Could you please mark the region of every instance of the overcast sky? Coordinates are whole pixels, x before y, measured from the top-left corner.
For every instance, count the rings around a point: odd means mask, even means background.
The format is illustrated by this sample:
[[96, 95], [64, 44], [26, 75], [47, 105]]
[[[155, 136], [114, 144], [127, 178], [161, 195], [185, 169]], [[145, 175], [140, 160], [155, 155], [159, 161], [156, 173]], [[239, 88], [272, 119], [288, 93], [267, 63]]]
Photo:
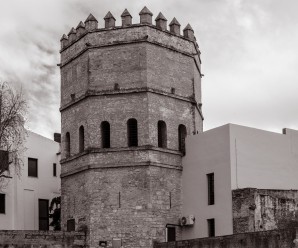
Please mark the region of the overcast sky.
[[0, 80], [22, 86], [28, 100], [29, 105], [28, 122], [27, 126], [30, 130], [51, 138], [53, 132], [60, 132], [60, 73], [57, 65], [59, 58], [60, 39], [63, 33], [68, 33], [71, 28], [87, 18], [88, 14], [92, 13], [99, 22], [99, 28], [104, 26], [103, 16], [110, 10], [116, 19], [116, 25], [121, 25], [121, 14], [126, 7], [133, 17], [133, 23], [139, 23], [139, 11], [146, 5], [153, 13], [153, 21], [157, 15], [161, 11], [170, 23], [175, 16], [181, 25], [181, 31], [189, 22], [194, 29], [202, 54], [202, 71], [205, 75], [202, 81], [203, 111], [205, 117], [204, 131], [228, 123], [233, 123], [278, 132], [285, 127], [298, 129], [298, 0], [292, 0], [178, 0], [112, 0], [11, 0], [7, 1], [1, 0], [0, 5]]

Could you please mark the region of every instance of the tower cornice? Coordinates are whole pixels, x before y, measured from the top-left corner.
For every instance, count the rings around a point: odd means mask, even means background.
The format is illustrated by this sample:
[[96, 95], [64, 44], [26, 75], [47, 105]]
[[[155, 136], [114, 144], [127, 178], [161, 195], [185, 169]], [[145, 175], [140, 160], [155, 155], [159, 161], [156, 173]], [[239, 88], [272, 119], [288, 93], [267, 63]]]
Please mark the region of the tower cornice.
[[68, 103], [63, 106], [60, 107], [60, 112], [61, 112], [82, 101], [87, 99], [91, 97], [97, 97], [102, 96], [104, 97], [110, 95], [135, 94], [146, 93], [150, 93], [157, 94], [165, 96], [179, 100], [188, 102], [192, 104], [194, 104], [200, 115], [203, 121], [204, 119], [203, 114], [198, 105], [202, 103], [197, 103], [195, 99], [192, 97], [185, 97], [174, 94], [164, 91], [157, 89], [156, 89], [149, 87], [142, 87], [138, 88], [123, 89], [117, 90], [100, 90], [102, 91], [94, 90], [89, 90], [85, 92], [86, 93], [80, 96]]

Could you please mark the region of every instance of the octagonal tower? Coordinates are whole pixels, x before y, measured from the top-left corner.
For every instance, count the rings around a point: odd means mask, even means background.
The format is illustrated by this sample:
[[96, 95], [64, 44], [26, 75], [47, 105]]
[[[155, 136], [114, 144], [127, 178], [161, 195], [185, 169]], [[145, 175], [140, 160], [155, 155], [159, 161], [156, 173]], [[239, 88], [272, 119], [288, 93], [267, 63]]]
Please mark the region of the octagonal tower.
[[[106, 241], [110, 247], [113, 239], [121, 240], [123, 247], [152, 247], [153, 240], [166, 241], [166, 224], [178, 224], [181, 216], [181, 189], [182, 157], [184, 153], [184, 136], [202, 132], [203, 117], [201, 110], [201, 89], [200, 52], [190, 25], [186, 26], [181, 36], [179, 22], [174, 18], [168, 31], [166, 18], [160, 13], [156, 18], [156, 24], [152, 25], [152, 13], [145, 7], [140, 13], [140, 23], [132, 25], [132, 17], [126, 9], [121, 16], [123, 25], [115, 26], [115, 17], [109, 12], [104, 18], [105, 26], [98, 29], [98, 22], [91, 13], [84, 23], [80, 22], [76, 29], [72, 28], [68, 35], [63, 35], [61, 39], [61, 105], [62, 135], [62, 230], [78, 228], [83, 225], [87, 226], [90, 247], [97, 247], [99, 241]], [[179, 227], [176, 234], [179, 239]]]

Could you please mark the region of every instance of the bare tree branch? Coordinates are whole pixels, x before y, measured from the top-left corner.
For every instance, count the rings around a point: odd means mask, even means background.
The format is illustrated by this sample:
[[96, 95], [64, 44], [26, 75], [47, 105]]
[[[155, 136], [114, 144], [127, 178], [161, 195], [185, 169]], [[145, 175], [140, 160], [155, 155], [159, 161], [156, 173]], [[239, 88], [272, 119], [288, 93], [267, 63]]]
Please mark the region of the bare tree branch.
[[0, 178], [7, 178], [11, 179], [12, 177], [11, 176], [1, 175], [0, 174]]
[[13, 170], [19, 176], [20, 169], [23, 164], [22, 155], [25, 149], [24, 146], [24, 142], [26, 135], [26, 131], [24, 127], [26, 113], [27, 111], [27, 104], [23, 94], [22, 90], [17, 91], [13, 88], [6, 82], [0, 82], [0, 180], [0, 188], [1, 186], [1, 180], [12, 178], [9, 173]]

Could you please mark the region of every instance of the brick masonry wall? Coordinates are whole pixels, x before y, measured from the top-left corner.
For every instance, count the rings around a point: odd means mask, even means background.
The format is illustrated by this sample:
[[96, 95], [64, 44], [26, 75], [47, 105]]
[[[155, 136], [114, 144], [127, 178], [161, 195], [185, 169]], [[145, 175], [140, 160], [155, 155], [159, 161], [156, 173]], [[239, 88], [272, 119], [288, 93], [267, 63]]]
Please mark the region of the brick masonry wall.
[[222, 236], [211, 238], [205, 238], [173, 242], [165, 243], [155, 243], [154, 248], [174, 248], [178, 247], [183, 248], [183, 247], [192, 248], [269, 248], [291, 248], [298, 247], [298, 237], [297, 232], [295, 228], [291, 228], [289, 229], [275, 230], [259, 232], [237, 234], [226, 236]]
[[[95, 247], [100, 240], [107, 240], [110, 247], [113, 238], [121, 238], [123, 243], [124, 247], [152, 247], [152, 240], [165, 241], [165, 227], [167, 223], [178, 224], [181, 211], [181, 170], [176, 170], [151, 166], [133, 166], [129, 168], [111, 168], [103, 170], [94, 170], [85, 172], [83, 176], [78, 174], [67, 177], [62, 181], [62, 213], [63, 227], [66, 228], [66, 220], [73, 217], [76, 221], [76, 226], [82, 224], [82, 219], [89, 227], [89, 232], [91, 241], [90, 246]], [[73, 195], [69, 192], [77, 192]], [[179, 238], [179, 231], [176, 238]]]
[[78, 248], [82, 247], [86, 247], [85, 237], [84, 233], [72, 232], [48, 231], [13, 231], [9, 230], [5, 231], [1, 230], [0, 233], [0, 248], [9, 247], [11, 248], [28, 247], [32, 248], [37, 247], [43, 247], [45, 248], [49, 247], [64, 248], [70, 248], [74, 247]]
[[298, 208], [297, 204], [298, 194], [298, 190], [277, 190], [255, 189], [249, 188], [245, 189], [234, 190], [232, 194], [233, 196], [233, 225], [234, 233], [257, 231], [262, 231], [276, 229], [282, 229], [298, 225]]
[[[62, 225], [65, 231], [68, 219], [74, 218], [77, 226], [84, 224], [88, 225], [89, 242], [92, 247], [97, 247], [100, 240], [107, 240], [110, 247], [113, 238], [121, 238], [125, 247], [152, 247], [153, 240], [164, 241], [166, 223], [177, 224], [181, 213], [181, 193], [182, 153], [178, 151], [178, 124], [186, 125], [188, 135], [202, 131], [202, 118], [196, 105], [201, 102], [201, 85], [199, 52], [195, 43], [182, 37], [161, 31], [152, 26], [142, 25], [134, 25], [127, 28], [102, 29], [87, 33], [61, 52], [61, 105], [62, 127]], [[138, 147], [127, 147], [127, 121], [134, 117], [138, 122]], [[100, 125], [102, 121], [109, 121], [111, 130], [111, 148], [102, 148]], [[165, 121], [167, 128], [167, 148], [158, 148], [157, 125], [159, 120]], [[79, 128], [82, 124], [85, 128], [85, 151], [79, 154]], [[65, 133], [70, 132], [71, 154], [70, 158], [65, 158]]]

